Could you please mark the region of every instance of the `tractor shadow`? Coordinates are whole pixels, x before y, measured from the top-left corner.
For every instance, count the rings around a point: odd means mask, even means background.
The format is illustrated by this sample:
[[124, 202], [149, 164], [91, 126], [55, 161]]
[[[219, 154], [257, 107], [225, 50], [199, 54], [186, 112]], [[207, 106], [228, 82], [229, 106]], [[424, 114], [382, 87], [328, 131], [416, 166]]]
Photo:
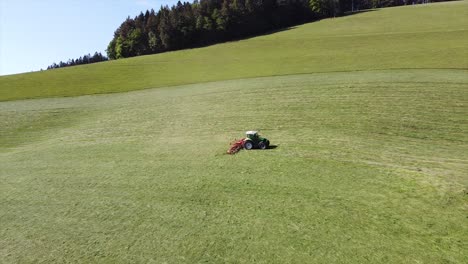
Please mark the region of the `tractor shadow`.
[[273, 150], [279, 147], [277, 146], [279, 145], [270, 145], [268, 148], [264, 149], [257, 148], [253, 148], [250, 150], [248, 151], [262, 151], [269, 150]]

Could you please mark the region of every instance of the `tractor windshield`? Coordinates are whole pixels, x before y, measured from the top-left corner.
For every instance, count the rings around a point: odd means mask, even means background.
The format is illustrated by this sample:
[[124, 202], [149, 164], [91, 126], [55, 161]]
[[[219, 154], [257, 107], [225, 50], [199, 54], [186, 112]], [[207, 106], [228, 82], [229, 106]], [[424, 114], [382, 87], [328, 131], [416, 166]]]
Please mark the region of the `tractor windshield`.
[[247, 134], [247, 136], [248, 138], [253, 140], [259, 137], [258, 136], [257, 134]]

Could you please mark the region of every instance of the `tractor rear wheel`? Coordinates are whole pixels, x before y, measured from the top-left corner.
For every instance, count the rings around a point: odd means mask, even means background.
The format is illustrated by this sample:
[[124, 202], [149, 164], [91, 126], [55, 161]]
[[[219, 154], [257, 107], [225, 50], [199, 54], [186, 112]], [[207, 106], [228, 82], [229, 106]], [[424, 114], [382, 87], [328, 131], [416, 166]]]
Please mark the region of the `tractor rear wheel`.
[[244, 148], [247, 150], [251, 150], [253, 147], [253, 143], [250, 141], [245, 141], [244, 144]]

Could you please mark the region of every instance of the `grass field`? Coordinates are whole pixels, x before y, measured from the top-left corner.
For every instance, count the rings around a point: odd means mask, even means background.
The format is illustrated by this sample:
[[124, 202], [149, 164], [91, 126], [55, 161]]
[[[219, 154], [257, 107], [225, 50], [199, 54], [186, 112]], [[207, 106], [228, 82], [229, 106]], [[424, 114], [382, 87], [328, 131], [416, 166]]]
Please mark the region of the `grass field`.
[[[0, 77], [0, 132], [0, 262], [11, 263], [51, 262], [112, 263], [118, 262], [195, 263], [465, 263], [467, 258], [468, 160], [468, 78], [466, 44], [468, 27], [465, 17], [467, 1], [461, 2], [382, 10], [305, 25], [276, 34], [206, 48], [48, 72]], [[235, 156], [225, 155], [229, 142], [249, 129], [258, 129], [278, 147], [264, 151], [242, 151]], [[148, 87], [160, 87], [125, 93], [12, 101], [21, 98], [114, 92]], [[432, 17], [432, 24], [416, 24], [411, 28], [402, 27], [412, 22], [412, 11], [420, 17]], [[401, 16], [391, 28], [379, 31], [392, 12]], [[355, 52], [339, 53], [339, 40], [349, 39], [341, 45], [353, 45]], [[362, 23], [367, 25], [360, 34], [345, 27]], [[113, 91], [108, 79], [113, 73], [120, 83]], [[212, 77], [203, 66], [223, 67]], [[257, 57], [247, 52], [249, 44], [254, 49], [265, 47]], [[311, 45], [306, 39], [319, 34], [331, 36], [316, 39]], [[83, 76], [99, 76], [101, 70], [102, 79], [84, 78], [83, 82], [73, 82]], [[177, 59], [187, 58], [178, 69], [183, 75], [176, 75]], [[330, 31], [319, 31], [327, 25], [334, 25]], [[317, 54], [311, 47], [320, 42]], [[371, 50], [371, 43], [384, 45]], [[197, 84], [162, 87], [192, 82]], [[156, 63], [168, 59], [164, 67]], [[428, 49], [417, 49], [423, 42]], [[446, 20], [442, 26], [434, 22]], [[341, 36], [345, 30], [351, 36]]]
[[328, 19], [308, 24], [277, 33], [247, 40], [227, 43], [199, 49], [181, 51], [96, 64], [50, 71], [0, 77], [0, 101], [28, 98], [69, 96], [126, 91], [167, 86], [233, 79], [304, 73], [411, 68], [445, 68], [468, 69], [468, 51], [466, 47], [468, 36], [468, 1], [458, 2], [390, 8], [373, 11], [336, 19]]

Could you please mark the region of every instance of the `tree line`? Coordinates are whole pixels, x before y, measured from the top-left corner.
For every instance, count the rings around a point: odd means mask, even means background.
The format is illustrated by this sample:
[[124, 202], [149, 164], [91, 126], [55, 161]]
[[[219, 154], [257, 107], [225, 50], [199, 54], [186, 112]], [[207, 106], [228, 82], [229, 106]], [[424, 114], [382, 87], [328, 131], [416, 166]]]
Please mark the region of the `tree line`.
[[47, 67], [47, 70], [55, 69], [60, 68], [74, 66], [88, 64], [100, 62], [109, 60], [107, 59], [109, 58], [99, 52], [95, 52], [93, 56], [92, 57], [89, 53], [76, 59], [69, 59], [69, 60], [65, 62], [61, 61], [59, 63], [55, 63], [55, 62], [51, 65]]
[[[365, 9], [386, 7], [411, 4], [418, 4], [430, 2], [429, 0], [200, 0], [196, 0], [192, 3], [180, 2], [171, 7], [162, 6], [157, 13], [153, 10], [142, 12], [133, 19], [129, 17], [118, 27], [107, 48], [108, 59], [117, 59], [196, 47], [260, 34], [299, 24], [329, 17], [340, 16], [348, 12]], [[445, 0], [435, 0], [434, 2]]]
[[309, 6], [315, 14], [322, 18], [338, 16], [345, 14], [345, 13], [368, 9], [381, 8], [404, 5], [423, 4], [433, 2], [454, 1], [452, 0], [309, 0]]
[[164, 6], [157, 12], [153, 10], [141, 13], [133, 19], [127, 18], [115, 32], [114, 37], [108, 46], [107, 53], [110, 59], [115, 59], [182, 49], [206, 45], [253, 35], [308, 21], [311, 14], [306, 1], [289, 1], [279, 7], [277, 0], [203, 0], [190, 3], [180, 1], [172, 7]]

